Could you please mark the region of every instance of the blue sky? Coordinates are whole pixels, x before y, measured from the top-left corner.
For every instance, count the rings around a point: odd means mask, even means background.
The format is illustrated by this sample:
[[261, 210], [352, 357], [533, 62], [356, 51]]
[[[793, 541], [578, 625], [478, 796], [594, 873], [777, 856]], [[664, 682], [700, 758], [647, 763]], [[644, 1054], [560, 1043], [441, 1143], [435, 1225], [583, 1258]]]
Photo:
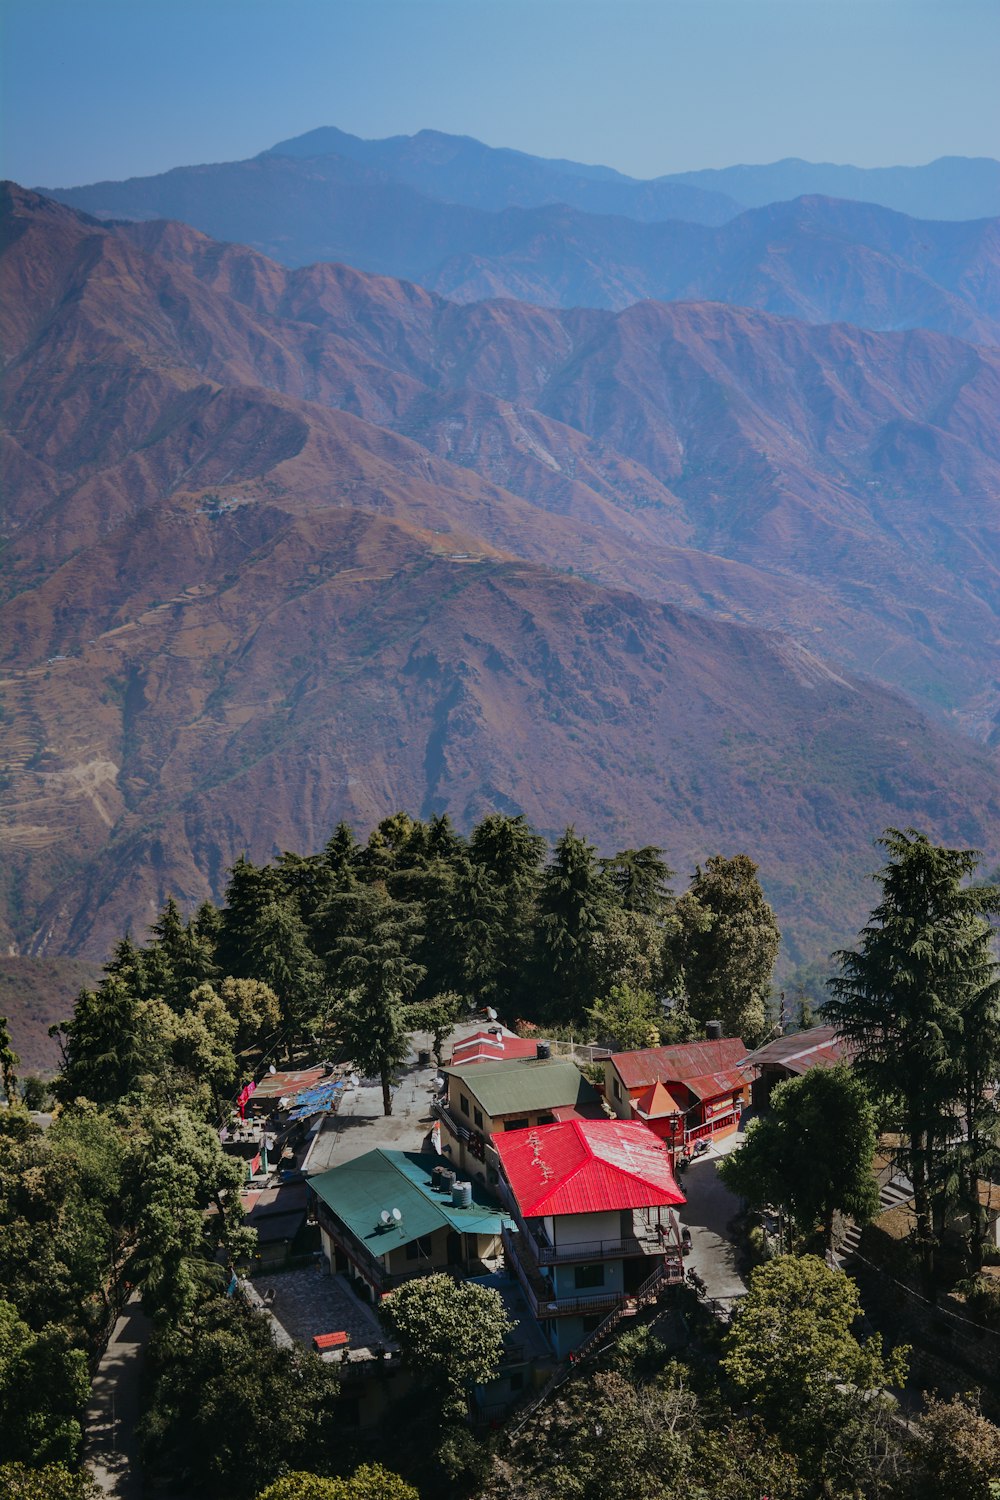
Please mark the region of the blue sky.
[[0, 0], [0, 172], [29, 185], [61, 186], [159, 171], [173, 165], [248, 157], [281, 139], [327, 123], [370, 137], [434, 127], [541, 154], [604, 162], [636, 175], [795, 156], [870, 165], [922, 162], [943, 154], [1000, 155], [996, 77], [1000, 76], [999, 0]]

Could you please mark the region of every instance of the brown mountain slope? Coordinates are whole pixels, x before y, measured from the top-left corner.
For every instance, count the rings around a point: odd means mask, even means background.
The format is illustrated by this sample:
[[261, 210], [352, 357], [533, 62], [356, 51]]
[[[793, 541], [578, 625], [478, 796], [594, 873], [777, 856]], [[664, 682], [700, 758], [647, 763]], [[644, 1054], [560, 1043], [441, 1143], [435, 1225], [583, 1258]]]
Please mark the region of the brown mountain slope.
[[[457, 310], [415, 289], [331, 269], [292, 278], [271, 263], [170, 229], [158, 232], [162, 251], [15, 192], [2, 231], [0, 338], [9, 494], [0, 635], [8, 664], [0, 679], [5, 939], [25, 951], [99, 956], [127, 921], [140, 929], [169, 890], [190, 901], [219, 886], [239, 849], [315, 848], [341, 815], [365, 824], [394, 806], [450, 810], [462, 824], [491, 807], [519, 808], [550, 831], [573, 819], [604, 846], [660, 840], [681, 869], [719, 849], [749, 848], [762, 861], [794, 954], [812, 953], [851, 933], [865, 901], [871, 837], [890, 820], [993, 848], [998, 798], [993, 763], [900, 699], [833, 669], [786, 638], [663, 604], [668, 597], [765, 619], [786, 594], [805, 628], [811, 606], [850, 638], [864, 612], [842, 605], [833, 587], [692, 547], [709, 508], [595, 434], [600, 398], [623, 448], [631, 401], [637, 448], [652, 405], [624, 384], [616, 406], [601, 363], [624, 349], [621, 318], [504, 307]], [[592, 399], [576, 426], [486, 387], [515, 377], [537, 399], [570, 400], [573, 364]], [[717, 309], [687, 309], [686, 318], [706, 321], [698, 358], [724, 369], [741, 332]], [[757, 352], [794, 337], [795, 328], [762, 320]], [[660, 390], [666, 419], [680, 424], [684, 384]], [[897, 351], [872, 344], [891, 374]], [[789, 401], [780, 366], [772, 402]], [[757, 403], [771, 377], [755, 369]]]
[[[241, 247], [219, 246], [175, 224], [129, 228], [127, 234], [254, 312], [286, 341], [301, 342], [303, 323], [316, 330], [310, 351], [311, 395], [391, 427], [538, 504], [625, 533], [625, 541], [697, 548], [701, 557], [725, 557], [754, 571], [738, 580], [708, 581], [705, 598], [725, 598], [736, 616], [794, 630], [857, 670], [872, 671], [933, 705], [964, 709], [968, 727], [979, 733], [979, 696], [996, 675], [1000, 581], [1000, 355], [930, 334], [875, 335], [841, 325], [821, 329], [718, 306], [641, 304], [616, 315], [591, 311], [560, 313], [507, 302], [457, 308], [412, 286], [323, 265], [285, 275]], [[678, 564], [661, 557], [655, 594], [667, 598]], [[629, 560], [612, 576], [646, 589]]]
[[[380, 519], [333, 507], [294, 517], [263, 504], [210, 517], [194, 500], [157, 509], [144, 524], [142, 551], [171, 558], [177, 576], [199, 577], [177, 596], [97, 635], [70, 658], [5, 678], [3, 692], [12, 738], [25, 734], [41, 747], [13, 778], [4, 831], [8, 867], [37, 923], [31, 947], [98, 955], [128, 918], [140, 929], [168, 890], [195, 901], [245, 846], [258, 857], [285, 846], [313, 849], [340, 815], [366, 826], [392, 806], [451, 811], [462, 825], [493, 807], [517, 809], [551, 832], [573, 819], [608, 847], [638, 840], [661, 840], [681, 869], [717, 847], [748, 846], [760, 855], [795, 953], [809, 952], [852, 927], [863, 905], [871, 833], [891, 819], [989, 845], [1000, 806], [991, 764], [897, 699], [836, 674], [790, 642], [562, 577], [526, 563], [441, 557], [432, 538]], [[89, 554], [88, 573], [102, 591], [129, 577], [110, 544]]]

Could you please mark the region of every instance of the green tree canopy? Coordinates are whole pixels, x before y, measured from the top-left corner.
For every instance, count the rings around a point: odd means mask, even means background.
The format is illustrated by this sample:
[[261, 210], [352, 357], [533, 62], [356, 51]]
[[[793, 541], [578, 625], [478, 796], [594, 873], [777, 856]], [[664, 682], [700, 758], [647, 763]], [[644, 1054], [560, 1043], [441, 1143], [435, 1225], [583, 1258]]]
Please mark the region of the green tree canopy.
[[73, 1470], [64, 1463], [47, 1464], [40, 1467], [30, 1467], [20, 1463], [0, 1464], [0, 1495], [6, 1500], [100, 1500], [102, 1492], [94, 1481], [87, 1475]]
[[551, 861], [544, 873], [538, 900], [538, 988], [541, 1007], [546, 1017], [559, 1021], [573, 1020], [598, 999], [600, 977], [595, 948], [596, 940], [605, 928], [614, 904], [613, 892], [597, 858], [596, 849], [569, 827], [555, 845]]
[[620, 1051], [630, 1051], [659, 1045], [662, 1009], [650, 991], [633, 988], [627, 984], [612, 986], [608, 995], [596, 1002], [587, 1012], [587, 1018], [599, 1042]]
[[906, 1366], [904, 1351], [885, 1356], [879, 1334], [862, 1345], [853, 1331], [861, 1311], [858, 1287], [847, 1275], [829, 1268], [823, 1260], [810, 1256], [780, 1256], [753, 1271], [748, 1294], [737, 1309], [734, 1324], [727, 1338], [723, 1369], [745, 1396], [780, 1427], [782, 1419], [799, 1412], [809, 1399], [837, 1382], [846, 1382], [867, 1392], [903, 1382]]
[[862, 1081], [844, 1064], [829, 1070], [814, 1068], [802, 1077], [780, 1083], [772, 1093], [768, 1112], [749, 1125], [744, 1146], [718, 1163], [719, 1174], [727, 1186], [757, 1208], [767, 1204], [785, 1205], [802, 1234], [811, 1235], [821, 1225], [827, 1246], [832, 1248], [834, 1216], [839, 1211], [863, 1225], [878, 1211], [879, 1197], [872, 1166], [877, 1140], [874, 1108]]
[[669, 942], [674, 971], [682, 981], [691, 1013], [701, 1025], [711, 1019], [720, 1019], [726, 1035], [741, 1037], [752, 1046], [766, 1033], [766, 1003], [781, 935], [757, 877], [757, 866], [746, 854], [731, 857], [711, 856], [704, 868], [698, 867], [688, 890], [676, 903]]
[[501, 1298], [495, 1290], [469, 1282], [457, 1283], [442, 1273], [406, 1282], [381, 1303], [380, 1311], [400, 1343], [408, 1360], [422, 1377], [437, 1388], [444, 1412], [463, 1413], [469, 1387], [488, 1383], [498, 1372], [505, 1338], [514, 1328], [504, 1309]]
[[984, 1231], [974, 1188], [979, 1169], [996, 1145], [997, 1103], [987, 1095], [987, 1081], [1000, 1070], [1000, 973], [992, 949], [988, 916], [1000, 909], [1000, 890], [968, 884], [979, 863], [975, 851], [939, 847], [915, 830], [888, 829], [880, 842], [889, 856], [877, 879], [883, 894], [861, 934], [859, 949], [837, 953], [842, 972], [830, 982], [835, 997], [825, 1014], [854, 1045], [854, 1065], [876, 1098], [899, 1110], [904, 1137], [903, 1161], [914, 1188], [917, 1229], [928, 1277], [933, 1274], [935, 1237], [932, 1199], [941, 1183], [958, 1102], [965, 1104], [968, 1130], [964, 1192], [980, 1244]]
[[423, 970], [411, 957], [417, 941], [416, 918], [403, 904], [394, 900], [380, 886], [365, 889], [355, 901], [349, 928], [330, 958], [340, 996], [336, 1009], [338, 1031], [347, 1054], [363, 1074], [378, 1076], [382, 1085], [384, 1114], [389, 1115], [392, 1109], [391, 1087], [394, 1071], [405, 1060], [408, 1051], [404, 1003], [422, 976]]
[[246, 1308], [239, 1299], [214, 1296], [199, 1307], [189, 1321], [164, 1324], [149, 1347], [150, 1403], [139, 1427], [140, 1449], [148, 1471], [184, 1492], [214, 1500], [246, 1500], [289, 1469], [300, 1469], [320, 1452], [335, 1452], [338, 1381], [335, 1371], [301, 1349], [278, 1349], [267, 1320]]
[[364, 1464], [359, 1467], [350, 1478], [323, 1478], [307, 1472], [292, 1473], [270, 1485], [257, 1496], [257, 1500], [420, 1500], [418, 1491], [396, 1474], [386, 1469], [380, 1464]]

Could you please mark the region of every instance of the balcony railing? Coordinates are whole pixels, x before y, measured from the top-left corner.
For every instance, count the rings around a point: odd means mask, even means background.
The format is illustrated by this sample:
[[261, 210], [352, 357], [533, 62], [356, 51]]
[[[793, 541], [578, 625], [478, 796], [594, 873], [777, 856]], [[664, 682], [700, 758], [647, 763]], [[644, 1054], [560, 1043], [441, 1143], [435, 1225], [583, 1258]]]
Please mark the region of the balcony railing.
[[631, 1236], [575, 1243], [563, 1246], [553, 1245], [529, 1232], [523, 1234], [520, 1242], [539, 1266], [587, 1261], [595, 1261], [662, 1254], [665, 1248], [663, 1239], [652, 1229], [648, 1236], [639, 1237]]

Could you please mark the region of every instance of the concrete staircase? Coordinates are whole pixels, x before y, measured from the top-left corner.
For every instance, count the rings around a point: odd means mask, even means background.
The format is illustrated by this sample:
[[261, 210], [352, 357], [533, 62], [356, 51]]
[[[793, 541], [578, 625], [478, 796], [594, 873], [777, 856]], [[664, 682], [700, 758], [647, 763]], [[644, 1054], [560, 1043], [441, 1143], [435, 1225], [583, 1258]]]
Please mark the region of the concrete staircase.
[[[891, 1183], [880, 1188], [880, 1203], [882, 1212], [909, 1202], [912, 1197], [912, 1189]], [[858, 1250], [862, 1231], [858, 1226], [852, 1223], [836, 1252], [836, 1258], [842, 1264], [850, 1260]]]

